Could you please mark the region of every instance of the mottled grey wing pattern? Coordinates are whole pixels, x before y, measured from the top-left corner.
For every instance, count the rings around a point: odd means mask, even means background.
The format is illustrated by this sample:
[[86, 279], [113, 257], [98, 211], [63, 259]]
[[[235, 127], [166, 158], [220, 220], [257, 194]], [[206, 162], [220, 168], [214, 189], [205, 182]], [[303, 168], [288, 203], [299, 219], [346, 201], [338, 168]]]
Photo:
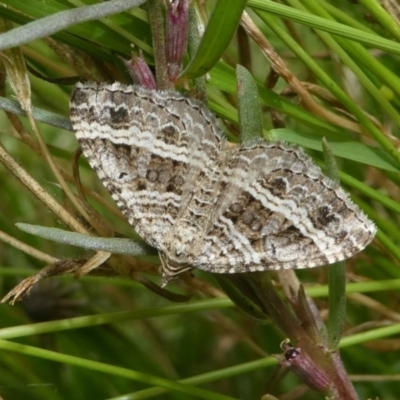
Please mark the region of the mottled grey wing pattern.
[[183, 270], [193, 267], [216, 273], [229, 273], [311, 267], [335, 262], [352, 256], [373, 240], [376, 228], [341, 188], [324, 176], [303, 151], [296, 147], [280, 143], [258, 143], [229, 150], [225, 149], [223, 136], [214, 117], [200, 102], [185, 97], [174, 91], [157, 91], [117, 83], [111, 84], [77, 84], [71, 99], [71, 120], [84, 154], [130, 223], [144, 240], [159, 250], [163, 263], [164, 283]]
[[328, 264], [348, 258], [361, 250], [372, 241], [376, 231], [375, 226], [335, 183], [323, 175], [320, 170], [300, 148], [281, 143], [259, 143], [248, 147], [243, 146], [233, 153], [222, 175], [218, 197], [208, 231], [204, 235], [203, 241], [193, 252], [193, 266], [203, 270], [226, 273], [294, 268], [306, 268]]
[[161, 250], [165, 248], [164, 240], [175, 223], [180, 212], [190, 200], [193, 183], [199, 174], [218, 157], [222, 136], [211, 113], [200, 107], [200, 103], [187, 98], [176, 92], [166, 91], [151, 91], [138, 86], [129, 86], [118, 83], [112, 84], [78, 83], [72, 95], [70, 105], [70, 115], [73, 127], [85, 156], [104, 184], [129, 222], [149, 244]]

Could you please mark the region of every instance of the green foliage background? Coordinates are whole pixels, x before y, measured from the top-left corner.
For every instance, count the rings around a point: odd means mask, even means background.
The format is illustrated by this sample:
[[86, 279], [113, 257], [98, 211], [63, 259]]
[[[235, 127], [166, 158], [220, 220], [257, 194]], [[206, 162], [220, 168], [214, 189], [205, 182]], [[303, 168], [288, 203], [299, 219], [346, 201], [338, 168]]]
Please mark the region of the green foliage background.
[[[244, 64], [249, 68], [257, 84], [263, 110], [265, 135], [304, 146], [318, 163], [322, 164], [321, 138], [326, 137], [338, 162], [341, 182], [380, 229], [376, 239], [367, 250], [347, 262], [347, 310], [344, 334], [340, 344], [342, 359], [360, 398], [397, 399], [400, 375], [399, 350], [400, 315], [398, 311], [400, 282], [399, 173], [400, 80], [398, 75], [400, 29], [395, 8], [385, 10], [375, 1], [285, 1], [252, 0], [247, 2], [247, 12], [297, 79], [315, 85], [310, 90], [323, 108], [336, 115], [337, 120], [328, 120], [316, 110], [307, 109], [298, 97], [290, 98], [287, 83], [281, 76], [273, 90], [263, 83], [271, 67], [257, 44], [248, 40], [250, 57], [245, 59], [236, 36], [226, 45], [235, 8], [222, 1], [210, 1], [205, 9], [209, 14], [215, 6], [228, 11], [220, 14], [187, 71], [187, 76], [194, 77], [208, 71], [207, 93], [211, 110], [228, 123], [228, 139], [238, 142], [235, 65]], [[279, 397], [285, 393], [291, 398], [318, 399], [323, 396], [309, 390], [294, 374], [282, 372], [272, 354], [281, 354], [279, 344], [285, 338], [272, 323], [260, 323], [237, 309], [222, 293], [211, 276], [195, 272], [205, 286], [193, 288], [175, 283], [170, 290], [182, 294], [190, 291], [195, 295], [190, 302], [175, 304], [128, 277], [111, 278], [86, 276], [79, 280], [68, 277], [57, 277], [40, 282], [25, 301], [14, 306], [5, 303], [0, 306], [0, 395], [5, 399], [149, 399], [257, 399], [267, 392]], [[32, 30], [32, 39], [20, 47], [28, 67], [33, 103], [44, 121], [37, 126], [58, 166], [71, 174], [72, 154], [78, 146], [72, 131], [51, 125], [55, 115], [64, 116], [60, 124], [68, 127], [68, 104], [72, 83], [77, 80], [130, 80], [118, 56], [129, 58], [132, 42], [149, 63], [153, 63], [151, 33], [144, 7], [64, 28], [54, 33], [51, 41], [35, 37], [37, 31]], [[3, 296], [22, 279], [44, 267], [46, 263], [11, 244], [11, 237], [58, 259], [77, 258], [85, 254], [83, 250], [41, 239], [20, 231], [14, 224], [20, 222], [51, 227], [67, 228], [5, 168], [0, 165], [0, 228], [2, 241], [0, 255], [0, 285]], [[0, 118], [0, 139], [3, 146], [43, 188], [68, 210], [73, 209], [41, 154], [21, 132], [36, 142], [27, 118], [19, 117], [22, 128], [16, 129], [5, 113]], [[96, 2], [72, 0], [2, 0], [0, 4], [3, 31], [67, 10]], [[133, 237], [132, 230], [114, 209], [110, 197], [85, 162], [81, 161], [81, 181], [100, 195], [98, 199], [90, 198], [90, 203], [118, 234]], [[315, 301], [323, 317], [327, 315], [327, 268], [299, 271], [300, 280]], [[17, 99], [4, 70], [1, 66], [1, 95], [9, 100]], [[341, 127], [340, 118], [359, 123], [360, 132]], [[285, 129], [274, 129], [271, 110], [284, 121]], [[149, 269], [149, 280], [159, 282], [154, 269]], [[187, 389], [175, 382], [186, 378]], [[50, 117], [42, 114], [43, 109], [51, 112]], [[0, 57], [6, 63], [7, 52]]]

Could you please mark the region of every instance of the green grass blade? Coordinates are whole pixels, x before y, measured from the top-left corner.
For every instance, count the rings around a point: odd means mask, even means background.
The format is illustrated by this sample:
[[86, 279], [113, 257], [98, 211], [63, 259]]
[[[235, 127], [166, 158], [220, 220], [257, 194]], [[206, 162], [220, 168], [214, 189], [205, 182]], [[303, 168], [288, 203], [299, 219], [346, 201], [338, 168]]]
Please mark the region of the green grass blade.
[[207, 24], [206, 30], [203, 36], [197, 51], [194, 57], [186, 68], [181, 74], [182, 77], [195, 78], [203, 75], [209, 71], [221, 57], [232, 38], [236, 30], [242, 13], [248, 0], [237, 0], [233, 2], [229, 0], [218, 0], [216, 4], [213, 12]]

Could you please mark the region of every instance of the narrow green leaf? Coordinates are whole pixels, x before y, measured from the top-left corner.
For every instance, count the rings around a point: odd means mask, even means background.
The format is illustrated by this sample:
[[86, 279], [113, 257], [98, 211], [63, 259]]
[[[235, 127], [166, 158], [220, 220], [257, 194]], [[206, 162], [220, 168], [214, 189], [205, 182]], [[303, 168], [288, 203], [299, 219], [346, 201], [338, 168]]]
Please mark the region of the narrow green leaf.
[[[188, 49], [188, 54], [191, 60], [194, 57], [199, 47], [201, 40], [197, 17], [194, 5], [192, 5], [189, 10], [189, 26]], [[193, 89], [200, 100], [207, 104], [206, 76], [201, 76], [194, 79], [194, 84]]]
[[[386, 151], [379, 148], [368, 146], [362, 143], [348, 140], [345, 134], [342, 134], [342, 137], [335, 137], [330, 135], [326, 135], [329, 140], [330, 147], [334, 155], [375, 167], [394, 172], [400, 172], [398, 165], [388, 154]], [[304, 147], [320, 151], [322, 150], [321, 140], [321, 136], [313, 134], [297, 132], [289, 129], [277, 129], [270, 131], [276, 140], [277, 139], [300, 145]]]
[[147, 384], [160, 386], [170, 390], [179, 392], [202, 399], [229, 400], [235, 400], [234, 398], [185, 384], [141, 372], [126, 368], [118, 367], [112, 365], [90, 360], [87, 358], [83, 358], [43, 349], [18, 343], [11, 342], [0, 339], [0, 348], [4, 350], [35, 357], [50, 360], [61, 363], [64, 365], [72, 365], [91, 370], [122, 377]]
[[339, 100], [348, 111], [352, 113], [354, 117], [369, 135], [375, 139], [391, 156], [395, 160], [400, 164], [400, 154], [398, 150], [391, 140], [372, 122], [356, 102], [349, 97], [331, 76], [322, 69], [309, 54], [302, 49], [298, 44], [287, 32], [282, 26], [278, 20], [268, 13], [263, 13], [259, 12], [258, 14], [263, 20], [286, 44], [296, 55], [300, 59], [314, 72], [324, 86], [328, 88], [333, 95]]
[[386, 39], [376, 34], [372, 34], [365, 31], [352, 28], [347, 25], [341, 24], [337, 22], [331, 21], [325, 19], [307, 12], [297, 10], [294, 8], [268, 0], [248, 0], [248, 6], [261, 11], [265, 11], [274, 15], [294, 21], [316, 29], [334, 34], [343, 37], [378, 48], [378, 49], [390, 51], [396, 54], [400, 54], [400, 47], [399, 43]]
[[263, 134], [262, 119], [257, 86], [251, 74], [242, 66], [238, 65], [236, 69], [237, 79], [237, 87], [238, 109], [239, 121], [241, 140], [244, 144], [253, 142], [258, 139], [262, 138]]
[[216, 280], [225, 293], [232, 301], [238, 307], [247, 314], [254, 318], [258, 320], [265, 321], [267, 318], [265, 314], [261, 310], [258, 306], [247, 297], [244, 294], [237, 286], [235, 280], [235, 284], [227, 277], [217, 274], [213, 274], [214, 279]]
[[[342, 261], [328, 267], [329, 287], [329, 317], [327, 322], [328, 338], [328, 347], [333, 350], [336, 349], [340, 341], [346, 317], [346, 275], [345, 262]], [[339, 184], [339, 175], [335, 159], [331, 149], [325, 138], [323, 138], [322, 141], [323, 152], [326, 166], [326, 172], [327, 176]]]
[[[64, 117], [59, 115], [42, 109], [37, 107], [33, 107], [33, 115], [35, 120], [40, 121], [53, 126], [72, 131], [72, 127], [69, 118]], [[13, 114], [26, 116], [25, 112], [17, 101], [11, 100], [0, 96], [0, 109], [6, 111], [13, 113]]]
[[97, 19], [120, 12], [124, 11], [130, 8], [143, 4], [146, 0], [114, 0], [114, 1], [76, 8], [69, 10], [62, 11], [53, 15], [33, 21], [28, 24], [21, 26], [1, 35], [0, 36], [0, 50], [21, 45], [43, 37], [49, 36], [67, 27], [83, 22]]
[[339, 183], [339, 177], [337, 165], [335, 160], [334, 155], [329, 143], [328, 142], [324, 136], [321, 141], [323, 154], [326, 167], [326, 175], [334, 181], [338, 183]]
[[369, 0], [359, 0], [360, 4], [362, 4], [373, 16], [382, 26], [384, 26], [397, 41], [400, 40], [400, 28], [396, 20], [388, 13], [395, 10], [390, 8], [395, 6], [394, 5], [390, 6], [388, 2], [387, 6], [387, 10], [378, 2], [373, 1]]
[[226, 0], [218, 0], [210, 18], [198, 49], [194, 57], [181, 75], [188, 78], [195, 78], [205, 74], [211, 69], [222, 56], [233, 36], [237, 28], [243, 11], [248, 0], [238, 0], [234, 1]]
[[82, 248], [100, 251], [107, 251], [116, 254], [123, 254], [136, 256], [141, 255], [148, 255], [151, 251], [151, 247], [134, 241], [130, 239], [122, 238], [104, 238], [87, 235], [75, 232], [71, 232], [56, 228], [52, 228], [22, 223], [17, 223], [16, 226], [23, 231], [40, 237], [60, 243], [64, 243], [69, 245], [78, 246]]
[[[307, 125], [324, 132], [324, 136], [332, 135], [338, 135], [348, 140], [349, 136], [344, 133], [342, 129], [333, 125], [322, 119], [317, 117], [310, 112], [288, 100], [284, 97], [273, 91], [264, 87], [261, 83], [257, 84], [261, 104], [269, 107], [283, 114], [288, 117], [297, 119]], [[228, 93], [236, 95], [235, 72], [234, 68], [220, 62], [209, 72], [211, 86]], [[237, 121], [237, 117], [235, 118], [228, 112], [224, 112], [223, 108], [217, 110], [213, 108], [219, 115], [232, 121]], [[319, 136], [319, 143], [321, 136]]]

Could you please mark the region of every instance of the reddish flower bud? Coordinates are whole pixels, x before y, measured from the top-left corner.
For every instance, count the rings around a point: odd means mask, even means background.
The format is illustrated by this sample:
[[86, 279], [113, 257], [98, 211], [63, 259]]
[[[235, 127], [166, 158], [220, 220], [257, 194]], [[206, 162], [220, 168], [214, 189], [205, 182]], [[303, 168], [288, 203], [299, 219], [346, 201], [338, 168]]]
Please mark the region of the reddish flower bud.
[[281, 364], [287, 367], [301, 379], [305, 383], [311, 388], [321, 393], [326, 394], [331, 393], [331, 389], [330, 380], [327, 374], [317, 365], [314, 362], [307, 354], [301, 351], [301, 348], [295, 348], [286, 341], [284, 341], [281, 345], [282, 350], [284, 350], [284, 354], [280, 361]]
[[174, 82], [181, 71], [183, 60], [187, 47], [189, 19], [189, 0], [169, 0], [167, 9], [166, 24], [166, 55], [168, 66], [169, 81]]
[[132, 54], [131, 60], [125, 60], [121, 58], [129, 73], [134, 83], [146, 88], [151, 89], [155, 89], [157, 88], [155, 79], [153, 74], [140, 52], [139, 56]]

